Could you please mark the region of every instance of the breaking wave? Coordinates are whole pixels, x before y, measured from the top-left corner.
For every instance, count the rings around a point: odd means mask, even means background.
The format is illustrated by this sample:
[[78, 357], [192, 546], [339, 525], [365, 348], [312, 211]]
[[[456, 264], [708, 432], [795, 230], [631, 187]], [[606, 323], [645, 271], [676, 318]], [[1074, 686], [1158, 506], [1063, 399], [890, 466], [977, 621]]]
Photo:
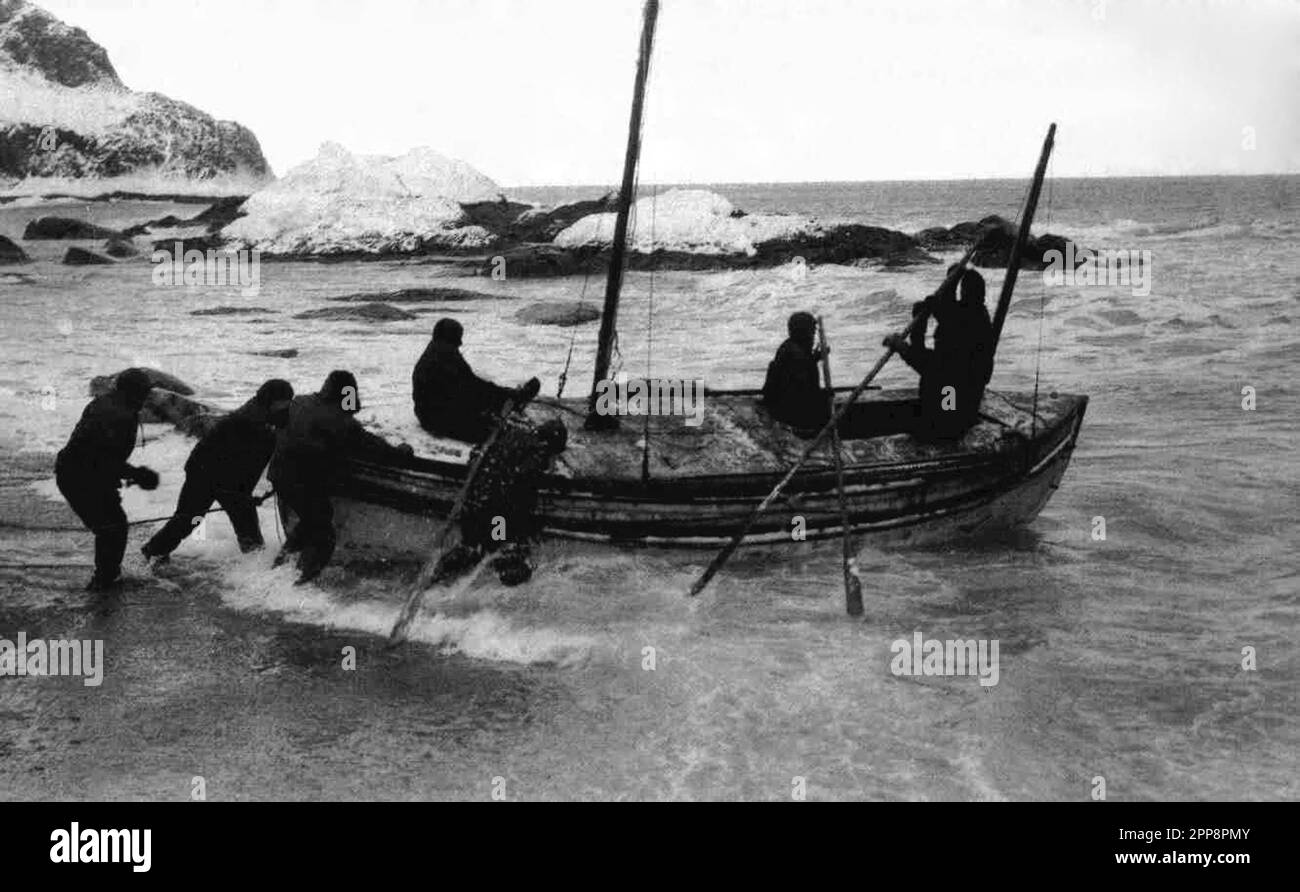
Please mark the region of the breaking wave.
[[[278, 613], [286, 620], [334, 631], [352, 631], [386, 638], [397, 619], [401, 605], [397, 597], [341, 599], [314, 585], [294, 586], [296, 571], [288, 566], [272, 569], [270, 552], [250, 557], [231, 556], [223, 568], [226, 584], [220, 589], [223, 603], [236, 610]], [[480, 609], [459, 617], [426, 609], [410, 627], [408, 637], [411, 641], [437, 648], [441, 654], [458, 654], [475, 659], [529, 665], [548, 665], [566, 668], [583, 665], [591, 654], [596, 642], [586, 637], [571, 635], [543, 627], [521, 628], [491, 609]], [[397, 595], [401, 586], [394, 583], [391, 595]]]

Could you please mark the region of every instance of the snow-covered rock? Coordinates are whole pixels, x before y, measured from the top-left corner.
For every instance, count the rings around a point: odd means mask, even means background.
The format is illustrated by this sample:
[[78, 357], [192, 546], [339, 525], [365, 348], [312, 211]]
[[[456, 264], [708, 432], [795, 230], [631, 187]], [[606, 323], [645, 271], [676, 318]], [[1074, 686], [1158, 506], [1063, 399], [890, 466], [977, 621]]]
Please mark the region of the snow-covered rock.
[[[739, 215], [733, 205], [721, 195], [704, 190], [683, 190], [679, 189], [639, 200], [634, 207], [634, 235], [628, 240], [631, 251], [648, 254], [658, 250], [702, 254], [740, 254], [753, 257], [760, 243], [811, 233], [818, 225], [808, 218], [767, 214]], [[616, 215], [604, 213], [584, 217], [557, 235], [553, 244], [565, 248], [608, 245], [612, 242]]]
[[93, 194], [120, 191], [160, 193], [248, 194], [272, 176], [254, 134], [236, 123], [219, 121], [194, 107], [159, 94], [131, 92], [121, 81], [103, 49], [86, 35], [25, 0], [0, 0], [0, 188], [12, 193], [67, 192]]
[[222, 234], [233, 246], [259, 250], [267, 255], [406, 254], [440, 250], [479, 249], [494, 243], [495, 236], [482, 226], [470, 225], [460, 202], [499, 196], [499, 186], [464, 162], [448, 159], [429, 149], [418, 149], [398, 158], [353, 155], [337, 144], [326, 143], [316, 158], [289, 171], [282, 179], [251, 196], [242, 208], [247, 214], [226, 227]]

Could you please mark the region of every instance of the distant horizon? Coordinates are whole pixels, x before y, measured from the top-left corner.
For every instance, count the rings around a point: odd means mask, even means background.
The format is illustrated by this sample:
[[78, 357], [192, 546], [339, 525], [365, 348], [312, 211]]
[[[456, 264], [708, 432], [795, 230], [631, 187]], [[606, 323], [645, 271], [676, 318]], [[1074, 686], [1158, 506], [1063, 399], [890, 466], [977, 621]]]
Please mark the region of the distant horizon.
[[[639, 183], [639, 191], [656, 187], [698, 187], [820, 185], [868, 185], [934, 183], [1027, 182], [1032, 179], [1032, 171], [1023, 176], [926, 178], [865, 180], [778, 180], [669, 182]], [[1109, 174], [1065, 176], [1048, 176], [1049, 181], [1059, 182], [1085, 180], [1161, 179], [1176, 180], [1205, 179], [1254, 179], [1288, 177], [1300, 178], [1300, 171], [1284, 172], [1271, 173], [1149, 174]], [[592, 188], [618, 192], [618, 185], [590, 183], [501, 184], [501, 190]]]

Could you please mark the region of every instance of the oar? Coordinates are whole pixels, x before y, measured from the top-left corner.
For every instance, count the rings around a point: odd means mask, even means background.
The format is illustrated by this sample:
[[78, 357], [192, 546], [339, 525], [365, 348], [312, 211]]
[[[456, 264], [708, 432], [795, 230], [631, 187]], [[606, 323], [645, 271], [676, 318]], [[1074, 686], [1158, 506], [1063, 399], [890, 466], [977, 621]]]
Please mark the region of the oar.
[[[842, 526], [843, 570], [846, 610], [850, 616], [857, 617], [864, 614], [861, 581], [856, 570], [855, 556], [856, 550], [853, 546], [847, 495], [845, 487], [844, 466], [839, 433], [837, 427], [832, 429], [831, 442], [837, 477], [837, 485]], [[819, 336], [821, 341], [821, 364], [826, 387], [829, 393], [829, 408], [833, 413], [835, 400], [829, 358], [829, 346], [823, 319], [819, 316], [817, 320]]]
[[[704, 590], [712, 579], [731, 557], [759, 519], [776, 500], [821, 444], [836, 428], [840, 420], [850, 406], [856, 401], [883, 369], [895, 352], [891, 346], [840, 407], [833, 412], [830, 419], [813, 440], [809, 442], [794, 464], [773, 489], [757, 506], [741, 528], [723, 548], [691, 587], [687, 595], [694, 597]], [[980, 242], [970, 247], [962, 259], [952, 270], [937, 293], [955, 286]], [[916, 326], [921, 317], [914, 317], [901, 334], [901, 338], [907, 338]]]
[[411, 588], [402, 611], [389, 636], [389, 645], [394, 646], [401, 643], [419, 610], [425, 593], [432, 583], [449, 537], [463, 514], [470, 491], [484, 460], [497, 440], [507, 418], [516, 408], [516, 400], [507, 399], [497, 418], [494, 427], [468, 470], [466, 477], [443, 526], [436, 537], [429, 557]]

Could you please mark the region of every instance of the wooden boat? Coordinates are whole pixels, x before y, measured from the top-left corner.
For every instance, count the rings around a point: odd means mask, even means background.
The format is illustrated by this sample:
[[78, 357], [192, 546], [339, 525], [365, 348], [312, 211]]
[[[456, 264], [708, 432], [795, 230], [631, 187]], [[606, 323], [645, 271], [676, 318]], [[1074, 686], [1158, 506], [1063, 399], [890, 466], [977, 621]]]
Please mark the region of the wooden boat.
[[[680, 417], [650, 417], [650, 479], [642, 478], [642, 427], [630, 425], [614, 432], [571, 431], [570, 446], [541, 490], [541, 519], [546, 536], [627, 545], [716, 549], [736, 532], [805, 446], [805, 440], [766, 417], [751, 390], [709, 393], [703, 425], [688, 428]], [[842, 440], [851, 531], [880, 542], [928, 543], [1015, 527], [1033, 520], [1059, 485], [1069, 463], [1087, 405], [1086, 396], [1056, 395], [1039, 397], [1037, 419], [1032, 416], [1032, 393], [985, 397], [983, 420], [954, 445], [925, 444], [906, 434]], [[455, 460], [422, 458], [403, 468], [356, 460], [334, 502], [344, 550], [370, 558], [422, 558], [459, 490], [468, 466]], [[804, 465], [784, 501], [762, 516], [746, 543], [775, 545], [840, 536], [842, 529], [834, 464], [829, 449]], [[535, 407], [532, 414], [583, 417], [586, 401], [576, 400]], [[872, 393], [864, 402], [908, 402], [914, 394], [888, 391]], [[420, 452], [451, 453], [456, 444], [429, 444]]]
[[[609, 376], [640, 139], [641, 108], [658, 8], [658, 0], [647, 0], [618, 220], [614, 235], [591, 398], [535, 403], [528, 411], [536, 419], [560, 415], [570, 430], [569, 448], [542, 487], [540, 509], [543, 531], [548, 536], [622, 545], [717, 548], [744, 529], [756, 506], [803, 456], [807, 442], [763, 413], [755, 391], [716, 391], [706, 394], [703, 422], [692, 428], [679, 416], [638, 417], [613, 428], [595, 416], [595, 392]], [[957, 442], [926, 444], [907, 434], [877, 435], [848, 428], [840, 446], [844, 472], [843, 501], [830, 445], [806, 460], [785, 490], [785, 497], [757, 519], [744, 541], [751, 545], [776, 545], [841, 536], [845, 529], [876, 541], [933, 542], [1023, 525], [1036, 518], [1068, 468], [1088, 403], [1086, 396], [1028, 393], [1000, 395], [990, 391], [982, 404], [981, 421]], [[403, 466], [354, 461], [336, 496], [341, 551], [369, 557], [426, 558], [467, 476], [470, 446], [432, 439], [416, 446], [418, 458]], [[1043, 149], [1022, 220], [1022, 236], [1027, 237], [1052, 145], [1054, 126]], [[863, 391], [856, 402], [885, 411], [915, 401], [915, 392]], [[1024, 245], [1018, 241], [993, 323], [1000, 334]], [[836, 391], [843, 402], [851, 393]]]

